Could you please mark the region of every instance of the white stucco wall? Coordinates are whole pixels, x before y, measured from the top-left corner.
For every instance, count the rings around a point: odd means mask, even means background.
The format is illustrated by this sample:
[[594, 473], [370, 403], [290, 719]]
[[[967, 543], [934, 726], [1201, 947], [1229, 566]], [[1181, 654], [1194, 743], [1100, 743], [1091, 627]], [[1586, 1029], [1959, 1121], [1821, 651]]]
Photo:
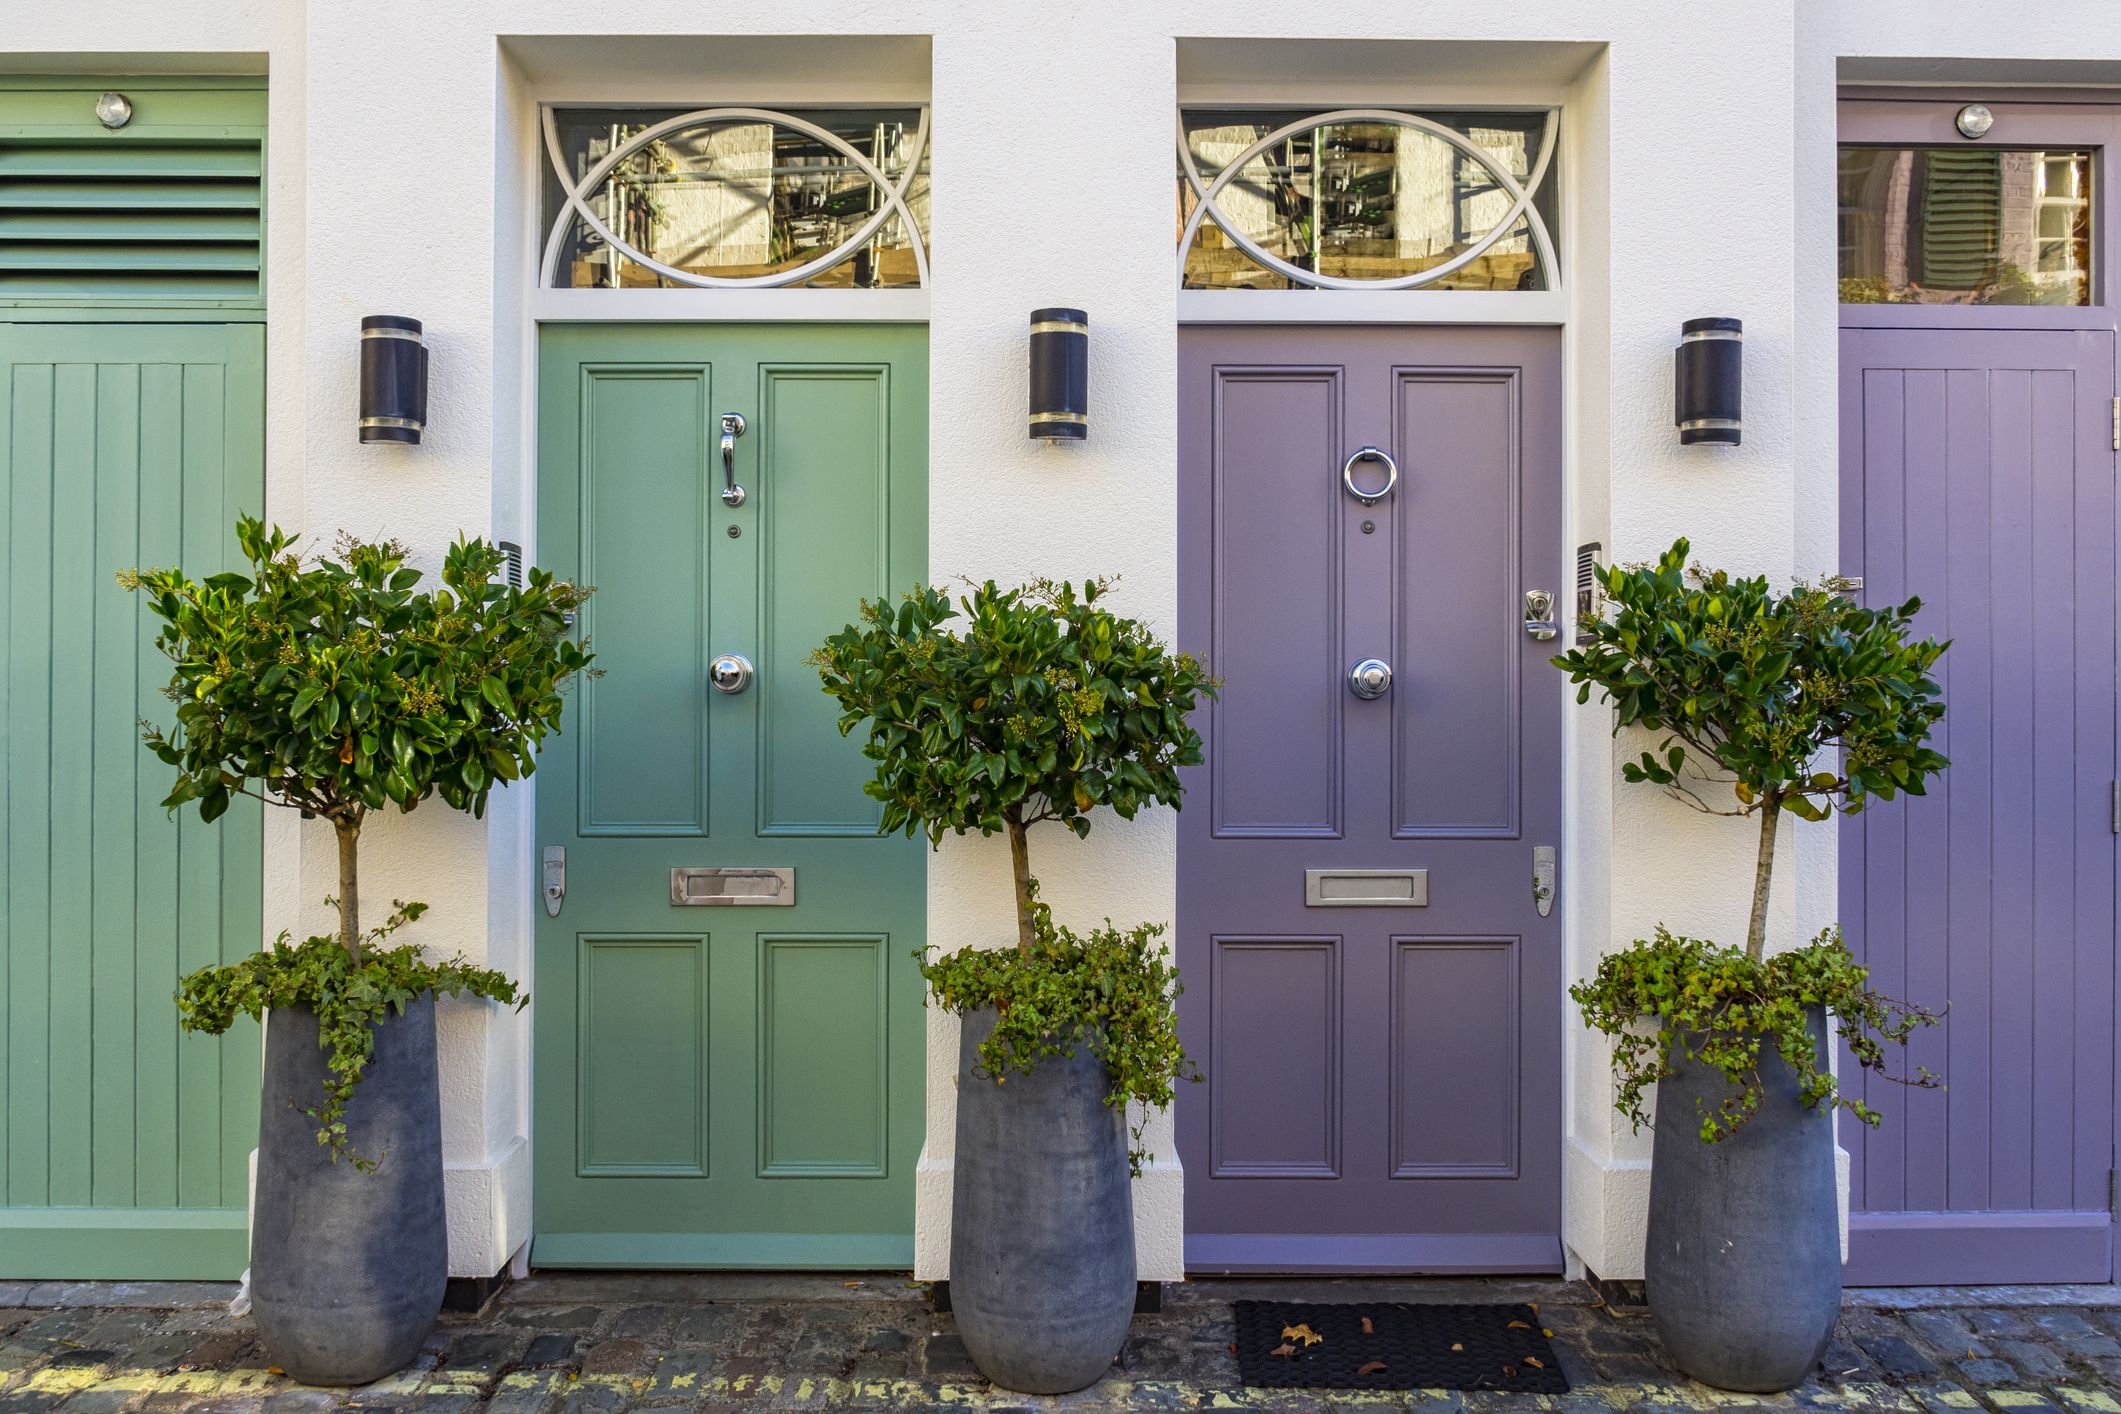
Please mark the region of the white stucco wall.
[[[831, 63], [806, 63], [804, 35], [932, 35], [923, 75], [904, 39], [874, 80], [900, 98], [917, 86], [933, 96], [936, 278], [931, 296], [931, 566], [936, 575], [1123, 575], [1125, 609], [1170, 630], [1175, 624], [1176, 323], [1171, 112], [1179, 97], [1181, 37], [1349, 41], [1307, 54], [1309, 76], [1273, 96], [1350, 100], [1316, 56], [1365, 56], [1357, 67], [1396, 99], [1471, 91], [1565, 103], [1568, 544], [1554, 547], [1563, 588], [1574, 543], [1602, 541], [1610, 557], [1643, 558], [1682, 533], [1704, 559], [1779, 576], [1831, 569], [1836, 558], [1832, 130], [1836, 58], [2084, 60], [2087, 41], [2117, 47], [2106, 0], [2065, 0], [2009, 14], [1973, 0], [1789, 0], [1745, 7], [1696, 0], [1484, 0], [1297, 12], [1273, 0], [634, 0], [621, 16], [565, 0], [111, 0], [94, 8], [16, 5], [0, 11], [4, 68], [224, 68], [272, 76], [268, 489], [272, 514], [318, 538], [340, 528], [397, 536], [431, 564], [458, 533], [528, 539], [533, 327], [527, 305], [535, 102], [568, 95], [681, 101], [874, 97], [841, 46]], [[1748, 901], [1749, 826], [1705, 818], [1619, 779], [1602, 708], [1570, 709], [1562, 906], [1569, 974], [1658, 923], [1709, 936], [1736, 936]], [[524, 975], [533, 891], [528, 789], [499, 793], [485, 822], [449, 813], [440, 803], [370, 827], [365, 892], [434, 906], [418, 937]], [[483, 1007], [450, 1007], [443, 1024], [453, 1272], [491, 1275], [528, 1236], [528, 1020]], [[1564, 1239], [1574, 1259], [1615, 1278], [1639, 1275], [1648, 1145], [1613, 1115], [1603, 1049], [1569, 1024]], [[1174, 911], [1174, 821], [1100, 821], [1088, 842], [1036, 837], [1046, 896], [1064, 916], [1169, 919]], [[430, 433], [420, 448], [362, 447], [354, 440], [355, 330], [360, 315], [395, 312], [426, 321], [434, 371]], [[1039, 304], [1081, 305], [1092, 322], [1094, 433], [1087, 446], [1052, 450], [1022, 437], [1024, 315]], [[1681, 320], [1710, 313], [1746, 321], [1746, 445], [1737, 449], [1679, 448], [1671, 426], [1671, 352]], [[929, 871], [930, 938], [944, 946], [1008, 937], [1006, 863], [998, 842], [950, 843]], [[926, 1145], [919, 1176], [918, 1272], [947, 1271], [954, 1022], [932, 1014]], [[322, 829], [276, 820], [268, 833], [267, 931], [320, 926], [334, 864]], [[1830, 922], [1835, 907], [1832, 830], [1790, 831], [1773, 925], [1784, 941]], [[1138, 1187], [1142, 1276], [1182, 1275], [1182, 1203], [1168, 1120], [1152, 1127], [1158, 1162]], [[507, 36], [793, 36], [733, 49], [587, 39], [537, 46]]]

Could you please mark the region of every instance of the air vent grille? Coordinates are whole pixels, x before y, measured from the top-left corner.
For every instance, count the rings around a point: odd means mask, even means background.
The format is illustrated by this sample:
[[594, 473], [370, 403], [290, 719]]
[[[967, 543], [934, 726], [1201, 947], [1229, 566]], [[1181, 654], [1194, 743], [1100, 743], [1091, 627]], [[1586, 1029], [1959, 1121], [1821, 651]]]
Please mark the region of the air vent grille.
[[256, 139], [155, 141], [0, 138], [0, 303], [235, 305], [261, 303], [262, 203], [262, 147]]

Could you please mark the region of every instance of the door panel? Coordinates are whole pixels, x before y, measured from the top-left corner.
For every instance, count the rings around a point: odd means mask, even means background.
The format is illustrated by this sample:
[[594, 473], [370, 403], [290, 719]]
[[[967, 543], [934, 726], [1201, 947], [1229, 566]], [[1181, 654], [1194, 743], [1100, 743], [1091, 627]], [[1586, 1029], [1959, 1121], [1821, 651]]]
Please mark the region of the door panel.
[[1953, 763], [1928, 793], [1841, 822], [1841, 911], [1846, 935], [1882, 990], [1949, 1011], [1942, 1025], [1916, 1034], [1907, 1059], [1944, 1075], [1948, 1089], [1916, 1092], [1866, 1076], [1861, 1093], [1885, 1121], [1877, 1130], [1844, 1119], [1841, 1139], [1852, 1155], [1851, 1283], [2107, 1281], [2111, 1275], [2114, 1054], [2115, 519], [2111, 403], [2116, 381], [2111, 333], [1847, 329], [1842, 332], [1842, 539], [1844, 572], [1862, 578], [1865, 603], [1924, 599], [1917, 631], [1953, 642], [1938, 669], [1947, 708], [1937, 743]]
[[[567, 849], [567, 890], [560, 914], [537, 924], [534, 1260], [557, 1266], [899, 1266], [911, 1262], [912, 1176], [922, 1125], [923, 992], [912, 955], [924, 940], [924, 852], [920, 842], [875, 836], [878, 807], [860, 789], [872, 772], [802, 659], [872, 600], [926, 575], [925, 331], [908, 327], [637, 326], [548, 327], [541, 342], [540, 564], [597, 588], [579, 619], [604, 675], [583, 682], [566, 732], [545, 754], [537, 780], [538, 844]], [[674, 905], [673, 868], [792, 869], [792, 906]], [[724, 504], [719, 419], [729, 412], [746, 421], [732, 451], [743, 504]], [[733, 695], [709, 687], [708, 664], [728, 652], [754, 663], [753, 685]]]
[[[1205, 1270], [1547, 1270], [1559, 1268], [1560, 916], [1539, 916], [1531, 888], [1533, 846], [1559, 843], [1561, 682], [1535, 670], [1552, 650], [1522, 633], [1524, 590], [1560, 588], [1559, 343], [1551, 331], [1199, 328], [1181, 339], [1180, 641], [1206, 643], [1225, 690], [1203, 717], [1208, 753], [1180, 822], [1179, 964], [1194, 985], [1181, 999], [1181, 1032], [1209, 1079], [1178, 1106], [1179, 1145], [1186, 1166], [1188, 1266]], [[1402, 478], [1391, 495], [1365, 506], [1342, 487], [1343, 460], [1365, 444], [1388, 451]], [[1348, 668], [1372, 655], [1393, 665], [1393, 686], [1374, 702], [1350, 695]], [[1407, 906], [1346, 906], [1349, 892], [1396, 893]], [[1372, 463], [1356, 473], [1372, 489], [1383, 473]]]
[[263, 335], [260, 326], [0, 324], [0, 623], [7, 649], [0, 698], [0, 1132], [0, 1275], [22, 1278], [233, 1278], [245, 1264], [247, 1155], [257, 1138], [258, 1034], [246, 1021], [225, 1039], [181, 1034], [172, 997], [182, 974], [254, 952], [261, 940], [261, 820], [255, 801], [239, 800], [214, 824], [160, 810], [170, 776], [139, 744], [138, 718], [170, 723], [169, 663], [154, 646], [154, 622], [112, 576], [120, 567], [180, 565], [196, 579], [240, 563], [233, 522], [263, 508]]

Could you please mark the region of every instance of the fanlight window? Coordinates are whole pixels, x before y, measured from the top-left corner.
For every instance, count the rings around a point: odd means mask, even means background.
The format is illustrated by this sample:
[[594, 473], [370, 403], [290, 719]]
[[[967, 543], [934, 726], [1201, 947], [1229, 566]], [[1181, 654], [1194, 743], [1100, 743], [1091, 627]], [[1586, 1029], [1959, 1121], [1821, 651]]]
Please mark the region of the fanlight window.
[[1178, 212], [1181, 282], [1184, 289], [1545, 290], [1560, 286], [1553, 239], [1559, 216], [1554, 179], [1559, 115], [1552, 111], [1405, 111], [1394, 109], [1345, 109], [1326, 112], [1191, 109], [1181, 112], [1178, 136]]
[[544, 204], [548, 224], [540, 284], [562, 288], [777, 287], [904, 288], [927, 284], [928, 116], [926, 108], [847, 108], [778, 111], [744, 107], [677, 109], [555, 107], [544, 110], [544, 138], [550, 164]]

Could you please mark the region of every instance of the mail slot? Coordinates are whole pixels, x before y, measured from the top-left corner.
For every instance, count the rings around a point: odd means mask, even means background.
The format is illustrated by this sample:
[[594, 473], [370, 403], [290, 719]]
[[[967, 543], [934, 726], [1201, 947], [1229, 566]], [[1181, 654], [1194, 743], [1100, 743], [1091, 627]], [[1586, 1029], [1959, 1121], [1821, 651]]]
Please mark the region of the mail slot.
[[789, 906], [795, 903], [795, 870], [791, 868], [696, 867], [671, 869], [670, 882], [671, 904], [681, 906]]
[[1425, 907], [1428, 903], [1428, 882], [1426, 869], [1406, 870], [1311, 869], [1305, 872], [1306, 907]]

